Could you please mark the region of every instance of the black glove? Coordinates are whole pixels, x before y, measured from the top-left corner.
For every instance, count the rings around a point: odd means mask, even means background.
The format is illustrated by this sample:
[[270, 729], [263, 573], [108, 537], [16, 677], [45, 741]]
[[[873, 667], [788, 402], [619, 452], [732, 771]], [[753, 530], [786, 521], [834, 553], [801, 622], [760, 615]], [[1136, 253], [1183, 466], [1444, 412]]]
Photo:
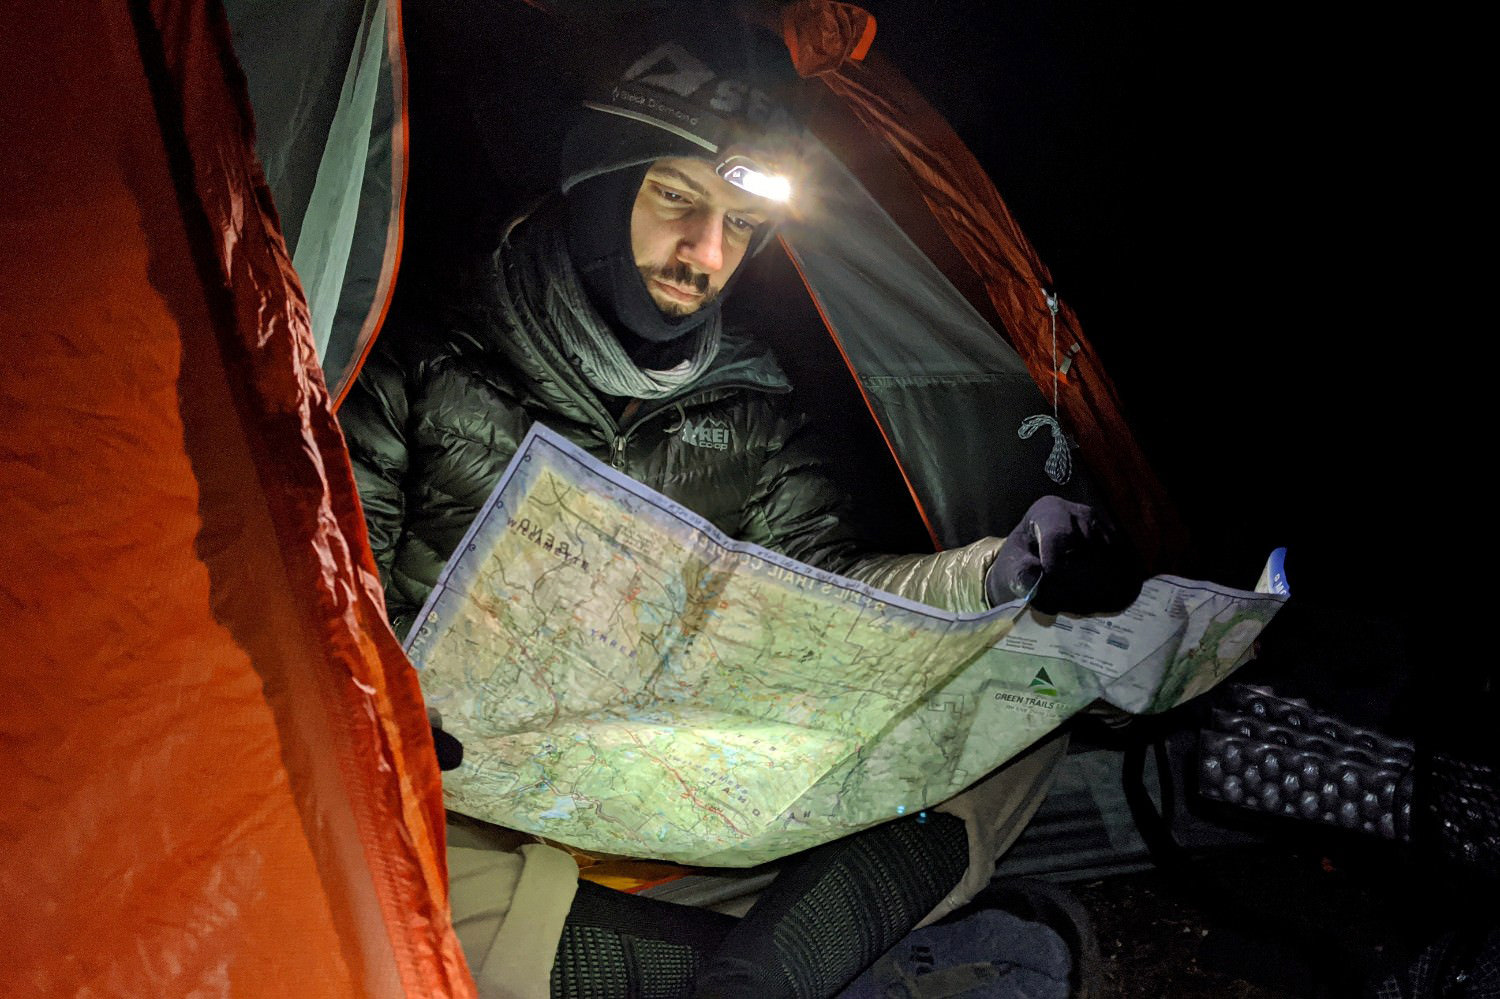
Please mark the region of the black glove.
[[1088, 614], [1123, 610], [1138, 596], [1143, 579], [1131, 547], [1119, 539], [1108, 518], [1092, 507], [1049, 495], [1034, 502], [1003, 544], [986, 577], [986, 594], [992, 606], [1025, 596], [1035, 588], [1032, 606], [1044, 614]]
[[461, 742], [455, 737], [434, 724], [431, 728], [435, 751], [440, 771], [447, 771], [455, 769], [461, 764], [463, 757], [463, 747]]

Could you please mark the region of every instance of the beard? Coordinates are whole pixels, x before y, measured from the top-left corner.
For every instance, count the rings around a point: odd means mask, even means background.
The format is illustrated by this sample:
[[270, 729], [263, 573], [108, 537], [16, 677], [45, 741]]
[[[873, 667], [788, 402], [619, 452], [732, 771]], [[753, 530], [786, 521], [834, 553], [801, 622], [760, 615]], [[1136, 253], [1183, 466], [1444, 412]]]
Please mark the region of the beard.
[[[670, 318], [678, 318], [696, 312], [713, 301], [719, 293], [719, 289], [710, 289], [708, 274], [694, 271], [689, 265], [679, 261], [664, 266], [638, 265], [639, 271], [653, 302], [664, 315]], [[657, 280], [683, 288], [689, 288], [703, 296], [691, 304], [659, 299], [651, 290], [651, 280]]]

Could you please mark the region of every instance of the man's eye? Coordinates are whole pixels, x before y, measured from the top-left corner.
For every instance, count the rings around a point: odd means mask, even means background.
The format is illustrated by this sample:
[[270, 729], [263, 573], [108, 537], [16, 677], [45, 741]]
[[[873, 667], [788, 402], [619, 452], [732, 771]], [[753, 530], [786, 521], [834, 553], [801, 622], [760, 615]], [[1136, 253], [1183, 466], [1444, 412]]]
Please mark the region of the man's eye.
[[685, 203], [687, 199], [677, 192], [663, 187], [658, 187], [658, 193], [664, 200], [673, 203]]
[[747, 234], [754, 232], [758, 225], [755, 221], [731, 216], [727, 217], [730, 224], [738, 233]]

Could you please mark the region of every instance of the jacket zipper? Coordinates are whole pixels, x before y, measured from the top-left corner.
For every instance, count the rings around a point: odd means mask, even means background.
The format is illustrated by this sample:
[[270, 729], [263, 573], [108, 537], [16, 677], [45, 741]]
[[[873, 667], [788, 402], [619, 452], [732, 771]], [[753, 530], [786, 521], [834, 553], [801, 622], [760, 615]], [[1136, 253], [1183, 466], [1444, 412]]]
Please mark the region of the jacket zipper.
[[682, 398], [670, 400], [640, 415], [626, 426], [616, 426], [611, 446], [610, 464], [615, 470], [623, 471], [625, 467], [625, 451], [630, 435], [637, 429], [650, 422], [660, 415], [674, 409], [683, 410], [722, 390], [770, 391], [763, 386], [749, 382], [726, 382]]
[[628, 426], [621, 426], [617, 428], [613, 439], [610, 464], [617, 470], [623, 471], [625, 466], [625, 450], [630, 434], [663, 413], [676, 409], [680, 411], [713, 393], [722, 389], [742, 389], [755, 390], [756, 386], [749, 384], [728, 383], [723, 385], [713, 386], [705, 391], [665, 403], [641, 415], [636, 411], [637, 418], [631, 420]]

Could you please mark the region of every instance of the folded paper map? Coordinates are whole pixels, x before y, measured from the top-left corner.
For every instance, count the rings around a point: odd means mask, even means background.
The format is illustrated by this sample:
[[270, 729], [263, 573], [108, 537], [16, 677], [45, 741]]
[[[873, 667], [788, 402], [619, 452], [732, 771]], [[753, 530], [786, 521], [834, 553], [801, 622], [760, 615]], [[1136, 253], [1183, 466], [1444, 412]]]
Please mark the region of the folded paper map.
[[1254, 593], [1164, 576], [1150, 579], [1132, 607], [1114, 616], [1044, 618], [1019, 601], [971, 616], [925, 606], [727, 537], [701, 517], [592, 458], [539, 424], [531, 431], [439, 581], [406, 642], [427, 700], [466, 749], [462, 766], [444, 775], [447, 808], [589, 851], [709, 866], [754, 866], [950, 798], [1100, 697], [1132, 713], [1162, 711], [1212, 686], [1247, 659], [1254, 639], [1288, 597], [1278, 548]]

